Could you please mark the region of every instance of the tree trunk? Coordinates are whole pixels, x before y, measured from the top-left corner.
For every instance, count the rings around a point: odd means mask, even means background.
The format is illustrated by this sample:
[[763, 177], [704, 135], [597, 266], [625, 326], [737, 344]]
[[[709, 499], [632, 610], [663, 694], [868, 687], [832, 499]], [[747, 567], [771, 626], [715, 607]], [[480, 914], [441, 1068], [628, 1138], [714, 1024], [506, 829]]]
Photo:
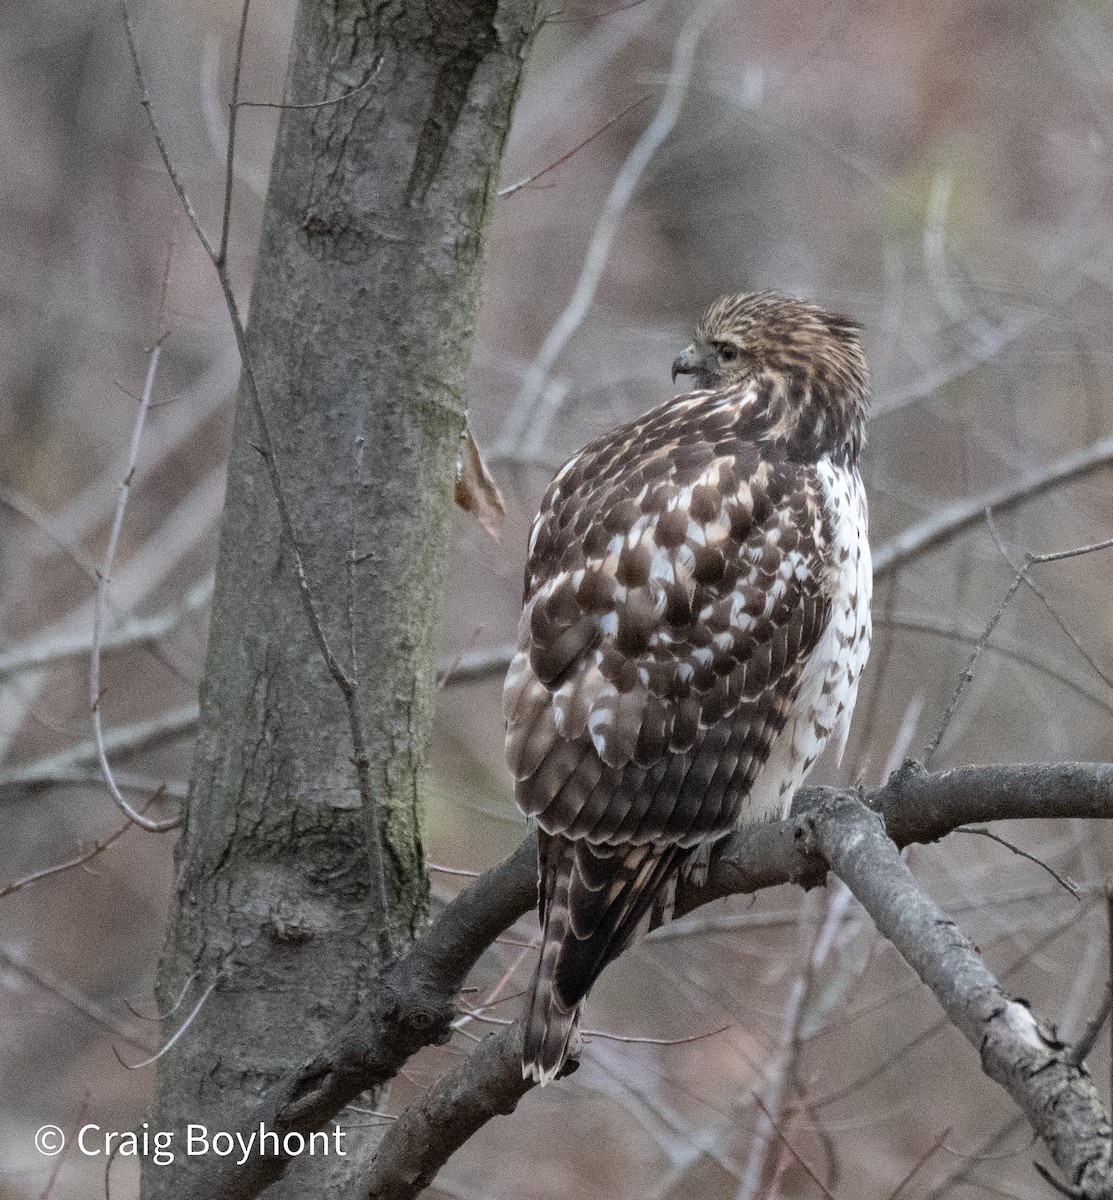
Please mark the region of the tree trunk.
[[[304, 1060], [355, 1008], [385, 957], [412, 937], [426, 914], [421, 835], [425, 756], [434, 703], [436, 626], [452, 513], [454, 466], [464, 421], [466, 383], [485, 235], [500, 158], [534, 20], [537, 0], [396, 1], [372, 7], [349, 0], [300, 0], [285, 100], [303, 106], [361, 89], [340, 103], [284, 111], [275, 153], [247, 335], [266, 428], [261, 428], [244, 385], [238, 408], [187, 821], [178, 846], [178, 890], [157, 984], [163, 1010], [187, 993], [163, 1032], [168, 1038], [211, 983], [217, 985], [182, 1038], [160, 1062], [152, 1129], [175, 1131], [173, 1165], [145, 1169], [144, 1198], [173, 1197], [198, 1160], [185, 1156], [188, 1123], [219, 1131], [275, 1077]], [[344, 1138], [346, 1154], [302, 1160], [273, 1195], [330, 1195], [349, 1178], [372, 1140], [367, 1130]], [[328, 668], [299, 590], [293, 546], [283, 531], [263, 447], [271, 450], [322, 635], [357, 691], [354, 716]], [[363, 803], [352, 728], [361, 728], [367, 754]]]

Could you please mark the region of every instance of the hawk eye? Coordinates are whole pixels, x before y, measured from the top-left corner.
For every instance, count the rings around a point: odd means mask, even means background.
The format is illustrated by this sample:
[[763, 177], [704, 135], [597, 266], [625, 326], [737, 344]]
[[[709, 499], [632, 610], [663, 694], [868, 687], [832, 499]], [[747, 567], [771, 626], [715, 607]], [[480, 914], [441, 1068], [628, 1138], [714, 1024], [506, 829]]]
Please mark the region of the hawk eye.
[[729, 363], [735, 361], [738, 357], [739, 352], [737, 348], [729, 344], [720, 344], [717, 348], [720, 360], [725, 363]]

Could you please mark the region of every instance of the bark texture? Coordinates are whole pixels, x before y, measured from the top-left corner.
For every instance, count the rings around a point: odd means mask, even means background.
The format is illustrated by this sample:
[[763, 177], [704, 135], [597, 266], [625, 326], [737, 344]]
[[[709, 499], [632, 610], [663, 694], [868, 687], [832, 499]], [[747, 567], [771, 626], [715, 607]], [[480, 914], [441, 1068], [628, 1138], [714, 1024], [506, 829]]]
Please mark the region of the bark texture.
[[[182, 1039], [160, 1063], [152, 1128], [181, 1131], [188, 1122], [229, 1130], [269, 1083], [304, 1062], [356, 1009], [385, 958], [404, 947], [424, 920], [426, 893], [421, 844], [423, 772], [435, 687], [434, 647], [485, 229], [528, 41], [535, 24], [535, 0], [363, 3], [301, 0], [285, 99], [304, 106], [361, 89], [338, 104], [284, 111], [276, 148], [248, 330], [248, 351], [266, 430], [241, 386], [187, 821], [178, 847], [178, 891], [159, 977], [160, 1004], [167, 1010], [195, 977], [164, 1033], [168, 1037], [209, 983], [218, 984]], [[350, 705], [328, 670], [299, 589], [290, 538], [284, 537], [261, 445], [270, 448], [321, 632], [354, 686]], [[347, 1158], [305, 1160], [273, 1194], [328, 1195], [349, 1178], [361, 1156], [349, 1137]], [[147, 1169], [143, 1194], [148, 1199], [186, 1194], [207, 1163], [178, 1154], [172, 1166]], [[357, 765], [354, 726], [361, 727], [365, 753]]]

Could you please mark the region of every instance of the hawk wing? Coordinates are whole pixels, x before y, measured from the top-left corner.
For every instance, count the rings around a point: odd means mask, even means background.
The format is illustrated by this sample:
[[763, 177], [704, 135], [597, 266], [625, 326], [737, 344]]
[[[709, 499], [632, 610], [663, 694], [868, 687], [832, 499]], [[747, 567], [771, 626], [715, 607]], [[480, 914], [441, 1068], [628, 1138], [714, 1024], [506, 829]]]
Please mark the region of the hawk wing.
[[771, 813], [744, 814], [746, 800], [777, 736], [790, 717], [801, 674], [829, 619], [832, 572], [824, 554], [828, 538], [821, 485], [812, 466], [791, 461], [773, 447], [737, 439], [735, 417], [709, 393], [693, 393], [666, 404], [583, 449], [553, 480], [532, 531], [518, 649], [506, 681], [507, 752], [519, 804], [541, 826], [541, 914], [546, 936], [533, 1010], [556, 1011], [537, 1037], [555, 1042], [537, 1061], [562, 1058], [577, 1006], [602, 968], [622, 950], [664, 886], [699, 846], [728, 833], [742, 815], [758, 821]]

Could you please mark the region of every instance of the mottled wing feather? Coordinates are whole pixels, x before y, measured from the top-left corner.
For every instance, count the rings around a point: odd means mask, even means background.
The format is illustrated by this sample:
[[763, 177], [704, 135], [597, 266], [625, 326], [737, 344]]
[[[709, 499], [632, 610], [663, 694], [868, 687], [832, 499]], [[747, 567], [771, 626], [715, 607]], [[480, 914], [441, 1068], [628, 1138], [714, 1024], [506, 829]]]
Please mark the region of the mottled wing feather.
[[520, 806], [540, 823], [543, 949], [528, 1022], [527, 1064], [563, 1061], [580, 1002], [603, 967], [621, 952], [651, 908], [661, 909], [665, 888], [697, 851], [733, 828], [779, 732], [788, 721], [805, 662], [819, 640], [830, 615], [823, 501], [814, 469], [768, 452], [731, 434], [731, 416], [699, 392], [665, 406], [587, 447], [560, 472], [549, 489], [532, 533], [518, 648], [506, 683], [507, 751]]
[[709, 405], [693, 437], [692, 414], [673, 402], [586, 448], [559, 473], [544, 501], [531, 540], [519, 649], [507, 681], [508, 754], [520, 805], [548, 831], [602, 843], [666, 841], [689, 845], [730, 829], [775, 737], [786, 721], [802, 667], [822, 632], [830, 608], [820, 556], [824, 517], [817, 481], [810, 467], [761, 455], [755, 445], [732, 438], [728, 415]]

